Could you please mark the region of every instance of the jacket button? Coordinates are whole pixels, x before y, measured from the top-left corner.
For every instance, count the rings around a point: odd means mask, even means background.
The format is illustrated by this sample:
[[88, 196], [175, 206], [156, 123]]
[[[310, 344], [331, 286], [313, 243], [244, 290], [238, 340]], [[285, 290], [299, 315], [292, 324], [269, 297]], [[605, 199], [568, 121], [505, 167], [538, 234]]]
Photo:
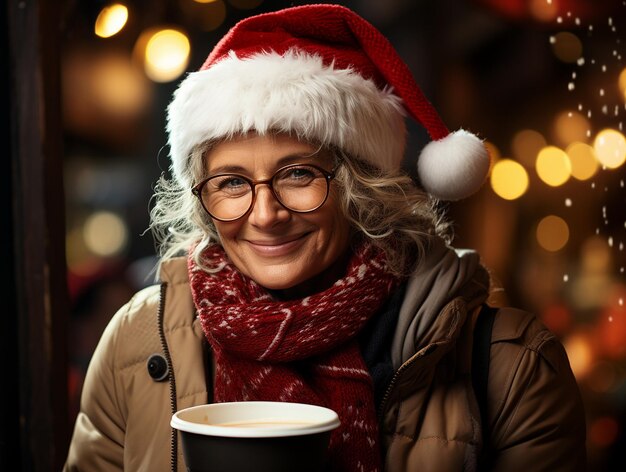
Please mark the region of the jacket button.
[[163, 381], [167, 379], [169, 375], [169, 368], [166, 359], [160, 354], [152, 354], [149, 358], [147, 362], [147, 369], [150, 376], [153, 380], [159, 382]]

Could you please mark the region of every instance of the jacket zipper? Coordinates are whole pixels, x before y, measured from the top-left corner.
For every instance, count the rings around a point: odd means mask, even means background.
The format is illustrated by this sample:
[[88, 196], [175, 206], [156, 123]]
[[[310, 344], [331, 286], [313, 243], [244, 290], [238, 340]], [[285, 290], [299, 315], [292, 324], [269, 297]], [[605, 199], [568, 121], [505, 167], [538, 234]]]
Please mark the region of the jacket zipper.
[[379, 423], [383, 424], [382, 423], [383, 416], [387, 405], [388, 400], [392, 391], [395, 387], [397, 380], [400, 375], [415, 359], [410, 359], [400, 366], [394, 374], [390, 383], [386, 390], [380, 405], [378, 415], [379, 419]]
[[[170, 354], [165, 335], [163, 326], [166, 295], [167, 283], [163, 282], [160, 287], [160, 298], [158, 312], [158, 331], [162, 349], [168, 366], [169, 374], [170, 398], [170, 403], [172, 415], [177, 412], [177, 403], [176, 386], [174, 372]], [[178, 442], [178, 438], [177, 431], [171, 427], [170, 446], [170, 460], [172, 472], [177, 472]]]
[[390, 396], [400, 375], [411, 365], [419, 359], [431, 353], [436, 349], [437, 345], [430, 345], [421, 352], [405, 362], [397, 369], [392, 378], [389, 385], [386, 390], [380, 405], [378, 415], [379, 419], [379, 423], [382, 424], [383, 416]]

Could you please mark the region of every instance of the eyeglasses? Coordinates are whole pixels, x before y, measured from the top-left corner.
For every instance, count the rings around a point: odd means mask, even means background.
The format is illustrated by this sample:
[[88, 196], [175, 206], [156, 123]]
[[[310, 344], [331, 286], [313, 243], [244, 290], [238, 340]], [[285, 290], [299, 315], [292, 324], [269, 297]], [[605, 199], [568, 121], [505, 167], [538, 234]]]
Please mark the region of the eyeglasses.
[[212, 218], [225, 222], [237, 220], [247, 214], [253, 206], [256, 198], [256, 186], [264, 184], [269, 186], [274, 197], [285, 208], [291, 211], [301, 213], [311, 212], [321, 207], [325, 202], [329, 194], [330, 182], [335, 176], [335, 170], [328, 172], [314, 165], [307, 165], [296, 164], [282, 167], [269, 179], [255, 181], [239, 174], [220, 174], [212, 176], [200, 182], [191, 189], [193, 194], [200, 199], [202, 206]]

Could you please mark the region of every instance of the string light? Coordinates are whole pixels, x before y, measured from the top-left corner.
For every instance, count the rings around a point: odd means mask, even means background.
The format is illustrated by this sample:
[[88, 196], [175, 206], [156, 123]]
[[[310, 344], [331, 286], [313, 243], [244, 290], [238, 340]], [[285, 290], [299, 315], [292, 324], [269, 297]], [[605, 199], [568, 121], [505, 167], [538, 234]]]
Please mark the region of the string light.
[[599, 167], [597, 159], [593, 148], [587, 144], [580, 142], [574, 142], [567, 147], [566, 152], [570, 160], [571, 166], [571, 175], [578, 180], [587, 180], [595, 175]]
[[494, 164], [490, 177], [490, 184], [495, 193], [502, 198], [508, 200], [513, 200], [519, 198], [526, 192], [529, 182], [528, 174], [522, 165], [515, 161], [510, 159], [501, 159]]
[[569, 228], [566, 222], [560, 217], [554, 215], [550, 215], [545, 217], [538, 223], [536, 231], [536, 237], [539, 245], [547, 251], [554, 252], [561, 250], [567, 243], [569, 239]]
[[598, 160], [601, 164], [611, 169], [615, 169], [621, 166], [626, 159], [626, 138], [618, 131], [611, 129], [604, 129], [598, 133], [594, 141], [594, 150]]
[[551, 42], [553, 52], [560, 61], [567, 63], [574, 63], [582, 56], [583, 50], [581, 41], [577, 36], [569, 32], [560, 32], [552, 37]]
[[546, 146], [547, 144], [546, 140], [542, 134], [534, 130], [528, 129], [517, 132], [514, 136], [511, 143], [511, 147], [513, 155], [519, 162], [528, 167], [533, 167], [535, 164], [536, 158], [540, 150]]
[[128, 232], [124, 221], [117, 215], [113, 213], [103, 211], [94, 213], [86, 220], [83, 231], [83, 236], [86, 246], [90, 251], [99, 256], [109, 257], [118, 254], [125, 248], [128, 238]]
[[107, 38], [116, 34], [123, 29], [128, 19], [128, 8], [122, 4], [113, 4], [103, 8], [100, 12], [95, 23], [94, 30], [96, 35], [103, 38]]
[[155, 32], [149, 32], [145, 42], [144, 65], [145, 71], [149, 78], [156, 82], [169, 82], [174, 80], [180, 76], [185, 70], [188, 64], [190, 52], [190, 43], [188, 38], [183, 32], [172, 29], [163, 29]]
[[540, 151], [537, 157], [536, 164], [536, 171], [541, 180], [547, 184], [555, 187], [564, 184], [569, 178], [571, 174], [571, 164], [567, 155], [564, 151], [554, 146], [547, 146]]
[[591, 126], [589, 120], [580, 113], [573, 111], [564, 111], [557, 115], [555, 119], [554, 126], [555, 137], [562, 145], [566, 146], [573, 142], [578, 141], [585, 142], [587, 139], [587, 133]]

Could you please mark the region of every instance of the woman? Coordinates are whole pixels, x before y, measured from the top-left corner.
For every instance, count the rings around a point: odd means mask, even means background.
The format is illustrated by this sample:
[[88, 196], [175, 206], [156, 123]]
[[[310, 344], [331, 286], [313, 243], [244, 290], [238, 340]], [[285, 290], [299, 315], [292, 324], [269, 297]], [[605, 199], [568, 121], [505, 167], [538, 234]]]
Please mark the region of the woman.
[[[189, 75], [181, 84], [168, 110], [168, 129], [174, 179], [159, 182], [152, 218], [162, 248], [161, 285], [140, 292], [112, 318], [90, 364], [66, 470], [185, 470], [176, 434], [169, 426], [170, 415], [178, 409], [214, 401], [270, 400], [321, 404], [337, 410], [342, 423], [331, 438], [329, 469], [342, 471], [475, 470], [577, 470], [585, 468], [584, 422], [580, 397], [562, 346], [532, 315], [513, 309], [500, 309], [485, 343], [491, 353], [481, 371], [472, 360], [473, 328], [489, 294], [489, 278], [474, 252], [457, 252], [447, 246], [446, 226], [435, 208], [436, 199], [461, 199], [480, 187], [490, 163], [479, 138], [461, 130], [450, 135], [387, 40], [367, 22], [341, 6], [319, 5], [298, 7], [246, 19], [233, 28], [214, 49], [199, 72]], [[418, 160], [420, 189], [399, 170], [405, 147], [405, 113], [422, 124], [433, 138]], [[472, 383], [487, 393], [480, 403]], [[489, 371], [484, 386], [476, 379]]]

